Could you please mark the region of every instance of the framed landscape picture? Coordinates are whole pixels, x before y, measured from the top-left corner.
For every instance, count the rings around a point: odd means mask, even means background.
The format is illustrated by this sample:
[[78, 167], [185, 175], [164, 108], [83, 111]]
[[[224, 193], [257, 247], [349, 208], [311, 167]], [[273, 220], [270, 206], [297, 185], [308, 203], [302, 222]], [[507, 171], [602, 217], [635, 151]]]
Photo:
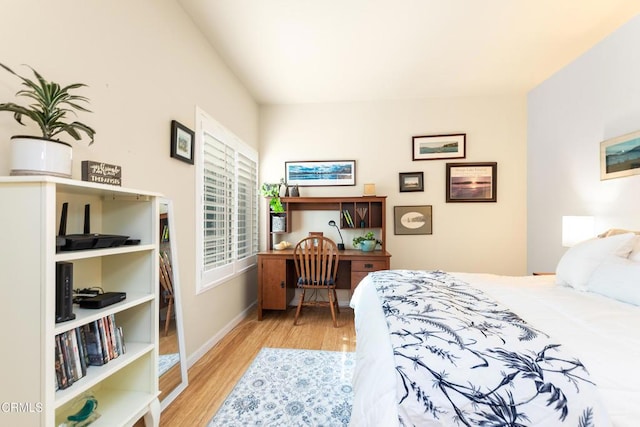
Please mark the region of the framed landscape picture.
[[497, 202], [497, 162], [484, 162], [482, 163], [446, 163], [446, 202]]
[[308, 186], [351, 186], [355, 185], [355, 160], [340, 160], [338, 161], [289, 161], [285, 162], [285, 178], [287, 185]]
[[601, 142], [600, 147], [600, 162], [601, 180], [630, 176], [631, 175], [640, 174], [640, 131], [635, 132]]
[[399, 192], [411, 192], [424, 191], [423, 172], [411, 172], [407, 173], [399, 173]]
[[448, 159], [465, 158], [466, 154], [466, 134], [444, 134], [446, 135], [412, 136], [412, 155], [413, 160], [429, 160]]

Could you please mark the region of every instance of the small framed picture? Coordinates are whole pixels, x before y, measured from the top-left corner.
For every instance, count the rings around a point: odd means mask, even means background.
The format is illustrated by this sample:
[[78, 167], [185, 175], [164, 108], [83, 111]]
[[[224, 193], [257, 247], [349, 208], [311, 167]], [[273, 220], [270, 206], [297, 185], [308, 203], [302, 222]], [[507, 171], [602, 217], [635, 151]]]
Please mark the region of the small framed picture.
[[497, 162], [484, 162], [482, 163], [446, 163], [446, 202], [497, 202]]
[[446, 134], [440, 135], [416, 136], [412, 137], [412, 150], [413, 160], [431, 160], [448, 159], [465, 158], [466, 154], [466, 134]]
[[613, 138], [600, 143], [600, 168], [601, 172], [600, 179], [603, 180], [623, 177], [640, 174], [640, 130], [632, 133]]
[[194, 164], [194, 132], [185, 126], [174, 120], [171, 121], [171, 144], [170, 153], [171, 157], [178, 159], [190, 164]]
[[423, 205], [421, 206], [394, 206], [394, 234], [399, 235], [409, 235], [432, 234], [432, 205]]
[[423, 172], [410, 172], [408, 173], [399, 173], [399, 192], [415, 192], [424, 191]]

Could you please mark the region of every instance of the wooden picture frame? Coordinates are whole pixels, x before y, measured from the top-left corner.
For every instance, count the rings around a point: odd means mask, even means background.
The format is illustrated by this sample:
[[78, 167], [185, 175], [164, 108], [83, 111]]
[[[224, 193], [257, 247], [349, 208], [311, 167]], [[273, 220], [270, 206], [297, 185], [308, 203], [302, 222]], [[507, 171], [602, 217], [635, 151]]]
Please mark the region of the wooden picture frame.
[[172, 157], [190, 164], [194, 164], [194, 143], [195, 135], [193, 131], [175, 120], [171, 120], [171, 136], [170, 155]]
[[497, 202], [497, 162], [482, 162], [480, 163], [446, 163], [446, 202]]
[[449, 159], [466, 158], [466, 134], [461, 133], [459, 134], [450, 134], [434, 135], [416, 136], [412, 137], [412, 158], [414, 161], [421, 160], [432, 160]]
[[296, 185], [300, 187], [323, 186], [354, 186], [356, 182], [355, 174], [356, 160], [338, 160], [336, 161], [289, 161], [285, 162], [285, 180], [288, 185]]
[[623, 177], [640, 174], [640, 131], [627, 134], [606, 140], [600, 143], [600, 179], [603, 180]]
[[428, 235], [432, 234], [432, 205], [422, 205], [420, 206], [394, 206], [394, 235]]
[[399, 173], [399, 192], [419, 192], [424, 191], [424, 172], [409, 172], [407, 173]]

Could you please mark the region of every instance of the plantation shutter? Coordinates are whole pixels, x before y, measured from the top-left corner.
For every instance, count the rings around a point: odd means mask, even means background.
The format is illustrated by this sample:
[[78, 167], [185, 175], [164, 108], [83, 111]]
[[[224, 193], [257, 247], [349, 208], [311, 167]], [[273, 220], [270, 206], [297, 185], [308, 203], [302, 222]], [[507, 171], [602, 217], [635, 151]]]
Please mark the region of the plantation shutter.
[[238, 153], [237, 170], [237, 186], [238, 190], [237, 195], [238, 216], [237, 223], [237, 254], [239, 261], [257, 254], [258, 230], [258, 218], [254, 213], [258, 211], [257, 198], [257, 163], [253, 160], [241, 153]]
[[258, 244], [258, 156], [256, 151], [244, 143], [204, 113], [200, 113], [196, 141], [199, 145], [200, 156], [195, 156], [199, 171], [198, 184], [199, 203], [198, 207], [202, 220], [198, 227], [198, 266], [200, 275], [197, 287], [198, 291], [214, 286], [227, 280], [255, 264], [257, 260]]
[[222, 267], [233, 261], [233, 222], [235, 160], [235, 154], [232, 148], [205, 132], [204, 137], [204, 160], [203, 187], [204, 191], [203, 198], [204, 229], [203, 244], [203, 268], [205, 272], [213, 269]]

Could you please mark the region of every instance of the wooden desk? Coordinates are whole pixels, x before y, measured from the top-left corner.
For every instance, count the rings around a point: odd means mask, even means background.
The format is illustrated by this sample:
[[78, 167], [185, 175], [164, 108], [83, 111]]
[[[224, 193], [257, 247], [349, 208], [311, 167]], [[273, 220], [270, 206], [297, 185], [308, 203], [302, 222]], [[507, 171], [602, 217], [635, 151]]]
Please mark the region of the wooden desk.
[[[293, 256], [293, 248], [284, 250], [270, 250], [258, 253], [258, 320], [262, 320], [263, 310], [286, 310], [288, 303], [294, 298], [296, 277]], [[363, 277], [373, 271], [389, 269], [391, 256], [388, 252], [378, 250], [370, 252], [352, 249], [340, 251], [336, 288], [341, 289], [348, 289], [352, 292]]]

